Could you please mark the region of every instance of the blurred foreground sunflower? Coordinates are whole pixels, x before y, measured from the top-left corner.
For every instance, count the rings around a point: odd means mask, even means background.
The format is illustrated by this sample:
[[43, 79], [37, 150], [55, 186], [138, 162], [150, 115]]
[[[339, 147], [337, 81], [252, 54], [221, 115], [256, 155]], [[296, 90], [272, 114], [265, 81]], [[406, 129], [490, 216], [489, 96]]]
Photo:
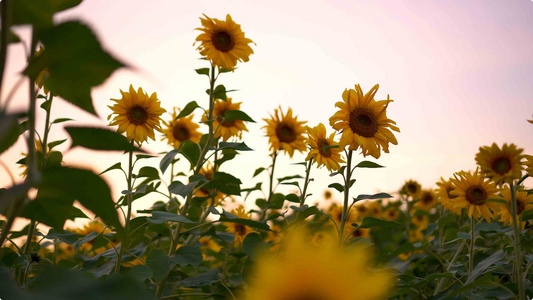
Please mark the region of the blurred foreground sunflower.
[[[338, 143], [334, 141], [334, 137], [335, 133], [333, 133], [328, 137], [326, 137], [326, 128], [321, 122], [314, 128], [307, 127], [308, 137], [307, 141], [311, 149], [307, 157], [306, 156], [306, 161], [312, 158], [316, 161], [318, 167], [325, 166], [330, 172], [335, 171], [340, 169], [340, 163], [346, 162], [341, 157], [340, 153], [341, 149], [338, 148]], [[337, 145], [337, 149], [333, 147]]]
[[122, 99], [110, 99], [116, 102], [113, 106], [107, 106], [114, 112], [107, 117], [109, 121], [114, 114], [116, 114], [109, 124], [109, 126], [119, 125], [117, 130], [120, 134], [126, 132], [127, 139], [136, 141], [139, 145], [149, 138], [155, 141], [154, 130], [161, 132], [162, 130], [160, 126], [161, 116], [166, 110], [160, 107], [160, 103], [155, 92], [149, 96], [140, 88], [136, 92], [131, 84], [127, 93], [120, 90], [122, 95]]
[[380, 86], [376, 84], [368, 93], [364, 94], [359, 84], [356, 84], [354, 89], [347, 89], [342, 93], [343, 102], [338, 102], [334, 105], [340, 109], [329, 120], [331, 126], [337, 131], [342, 133], [340, 140], [340, 148], [343, 149], [348, 146], [350, 150], [356, 150], [360, 148], [363, 156], [370, 155], [377, 159], [381, 154], [381, 148], [385, 153], [389, 153], [389, 142], [397, 146], [397, 141], [391, 130], [399, 132], [396, 122], [387, 118], [386, 113], [386, 109], [391, 100], [374, 101], [374, 96]]
[[293, 117], [292, 109], [290, 107], [284, 116], [280, 106], [279, 110], [276, 108], [273, 116], [272, 114], [270, 119], [262, 119], [268, 123], [262, 128], [266, 129], [266, 134], [269, 139], [270, 149], [274, 152], [280, 149], [285, 150], [292, 159], [295, 150], [302, 152], [306, 149], [304, 134], [305, 130], [303, 125], [307, 122], [303, 121], [298, 121], [296, 116]]
[[521, 176], [522, 166], [521, 161], [523, 157], [522, 153], [523, 149], [518, 148], [513, 144], [503, 144], [501, 150], [495, 142], [490, 146], [479, 147], [479, 151], [476, 155], [476, 162], [481, 168], [481, 172], [485, 174], [489, 178], [490, 178], [497, 184], [507, 183], [515, 179], [519, 179]]
[[202, 133], [198, 131], [199, 125], [192, 120], [194, 114], [187, 117], [183, 117], [176, 119], [179, 114], [177, 108], [173, 108], [175, 109], [171, 115], [171, 120], [167, 122], [163, 122], [164, 128], [161, 130], [164, 136], [162, 140], [167, 140], [168, 144], [172, 146], [176, 149], [179, 149], [180, 144], [185, 141], [189, 140], [196, 143], [199, 143]]

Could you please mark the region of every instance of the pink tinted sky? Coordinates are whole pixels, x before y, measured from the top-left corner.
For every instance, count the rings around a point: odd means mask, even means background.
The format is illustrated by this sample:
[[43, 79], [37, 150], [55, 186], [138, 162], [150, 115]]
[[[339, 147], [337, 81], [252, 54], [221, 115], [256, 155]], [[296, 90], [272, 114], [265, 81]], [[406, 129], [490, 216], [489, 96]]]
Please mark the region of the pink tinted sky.
[[[310, 126], [328, 122], [343, 91], [359, 82], [365, 92], [379, 82], [378, 99], [385, 99], [388, 93], [395, 102], [388, 107], [388, 117], [396, 121], [402, 133], [395, 134], [400, 143], [376, 161], [387, 168], [357, 170], [353, 194], [397, 191], [406, 179], [417, 179], [425, 188], [434, 187], [441, 176], [448, 178], [456, 171], [475, 169], [474, 157], [481, 145], [514, 143], [533, 155], [533, 126], [525, 121], [533, 115], [533, 84], [533, 2], [529, 0], [459, 1], [186, 1], [90, 0], [58, 16], [56, 21], [80, 19], [92, 27], [105, 47], [118, 58], [134, 67], [117, 72], [103, 85], [93, 90], [93, 99], [100, 118], [95, 118], [62, 101], [55, 102], [53, 117], [71, 116], [78, 124], [105, 125], [111, 98], [119, 98], [119, 89], [126, 90], [130, 84], [143, 87], [148, 93], [157, 92], [163, 107], [170, 111], [174, 106], [181, 107], [193, 99], [206, 105], [207, 78], [196, 75], [193, 69], [207, 67], [193, 46], [202, 14], [221, 19], [229, 13], [256, 45], [248, 63], [240, 64], [235, 73], [222, 76], [220, 81], [229, 89], [239, 89], [231, 95], [257, 123], [248, 125], [250, 132], [243, 135], [244, 141], [257, 151], [241, 154], [236, 162], [229, 163], [222, 171], [236, 172], [248, 188], [256, 183], [250, 179], [254, 169], [269, 164], [267, 139], [263, 135], [264, 119], [280, 104], [285, 111], [290, 106], [301, 120], [307, 120]], [[118, 160], [127, 161], [122, 155], [73, 149], [65, 153], [65, 162], [102, 171]], [[325, 169], [314, 169], [311, 201], [319, 199], [324, 188], [334, 181]], [[20, 46], [10, 46], [8, 72], [15, 73], [21, 70], [25, 61]], [[20, 141], [1, 157], [18, 175], [19, 171], [14, 163], [25, 149]], [[303, 173], [302, 167], [292, 165], [285, 155], [278, 164], [279, 176]], [[119, 173], [105, 177], [111, 182], [115, 196], [126, 186]], [[163, 141], [147, 143], [146, 148], [156, 153], [170, 150]], [[58, 126], [52, 129], [53, 139], [65, 138], [65, 132]], [[12, 108], [25, 107], [25, 88]], [[9, 186], [9, 178], [3, 172], [0, 176], [1, 186]], [[150, 206], [151, 198], [137, 204], [138, 208]], [[305, 155], [296, 155], [292, 162], [303, 161]], [[14, 83], [15, 76], [6, 79], [8, 87]], [[157, 167], [159, 158], [146, 163]], [[44, 122], [42, 113], [38, 122]], [[266, 182], [266, 174], [260, 179]]]

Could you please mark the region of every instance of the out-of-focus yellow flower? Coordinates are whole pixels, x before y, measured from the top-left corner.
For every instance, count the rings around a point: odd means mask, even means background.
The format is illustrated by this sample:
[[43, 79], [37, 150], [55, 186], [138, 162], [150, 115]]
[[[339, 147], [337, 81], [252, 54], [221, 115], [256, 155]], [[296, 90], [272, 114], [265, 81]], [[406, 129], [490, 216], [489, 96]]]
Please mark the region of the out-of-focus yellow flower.
[[[105, 234], [113, 232], [103, 224], [100, 220], [96, 219], [91, 221], [80, 229], [75, 229], [74, 232], [80, 234], [81, 236], [85, 236], [92, 232], [96, 232], [100, 234]], [[112, 246], [109, 242], [106, 246], [99, 247], [97, 248], [93, 247], [94, 243], [94, 240], [88, 242], [81, 245], [78, 250], [79, 251], [93, 255], [103, 252], [108, 249], [112, 248]]]
[[333, 195], [331, 191], [329, 190], [325, 190], [323, 194], [324, 200], [328, 200], [332, 199]]
[[371, 267], [370, 261], [371, 255], [370, 250], [358, 247], [340, 247], [333, 233], [329, 239], [326, 235], [317, 245], [308, 239], [308, 235], [301, 230], [289, 233], [278, 254], [264, 254], [258, 257], [254, 274], [249, 281], [249, 289], [238, 299], [269, 300], [292, 299], [333, 299], [337, 300], [366, 299], [385, 299], [388, 295], [394, 280], [391, 274]]
[[253, 41], [245, 37], [240, 25], [236, 24], [228, 13], [225, 21], [207, 17], [204, 15], [205, 19], [200, 18], [203, 27], [195, 28], [203, 32], [196, 38], [195, 45], [198, 41], [200, 44], [197, 49], [199, 50], [201, 55], [205, 56], [207, 60], [210, 60], [217, 67], [227, 69], [234, 69], [238, 61], [245, 62], [249, 61], [249, 56], [254, 53], [252, 49], [248, 44], [253, 43]]
[[415, 180], [409, 179], [411, 180], [406, 181], [400, 191], [400, 194], [404, 194], [410, 196], [414, 199], [418, 198], [419, 195], [421, 191], [421, 185]]
[[176, 149], [179, 149], [180, 144], [185, 141], [189, 140], [196, 143], [199, 143], [202, 133], [198, 131], [199, 125], [192, 120], [194, 114], [187, 117], [183, 117], [176, 119], [179, 113], [177, 108], [173, 108], [175, 109], [171, 115], [171, 120], [167, 122], [163, 121], [164, 128], [161, 130], [164, 136], [162, 140], [167, 140], [168, 144], [172, 146]]
[[303, 125], [307, 122], [303, 121], [298, 121], [296, 116], [293, 117], [292, 109], [290, 107], [284, 116], [280, 106], [278, 110], [276, 108], [273, 116], [272, 114], [270, 119], [262, 119], [267, 122], [267, 125], [263, 127], [266, 131], [266, 135], [269, 139], [270, 149], [274, 152], [280, 149], [284, 150], [292, 157], [295, 150], [302, 152], [306, 149], [304, 133], [305, 129]]
[[114, 112], [107, 117], [109, 121], [114, 114], [116, 114], [109, 124], [109, 126], [119, 125], [117, 130], [120, 134], [126, 132], [127, 139], [136, 141], [140, 145], [149, 138], [155, 140], [154, 130], [161, 132], [162, 130], [160, 126], [161, 115], [167, 111], [160, 107], [160, 103], [155, 92], [150, 97], [140, 88], [136, 92], [131, 84], [127, 93], [120, 90], [122, 95], [122, 99], [110, 99], [116, 102], [113, 106], [107, 106]]
[[326, 137], [326, 127], [320, 122], [319, 125], [313, 128], [307, 127], [308, 138], [307, 142], [311, 148], [306, 159], [306, 161], [312, 158], [317, 163], [317, 167], [325, 166], [330, 172], [335, 171], [340, 169], [340, 163], [346, 162], [341, 157], [340, 152], [343, 151], [339, 148], [332, 148], [332, 146], [338, 146], [338, 143], [334, 141], [334, 137], [335, 133], [331, 133], [330, 137]]
[[383, 212], [383, 218], [386, 220], [390, 221], [394, 221], [398, 219], [399, 215], [400, 212], [398, 208], [394, 207], [389, 207], [388, 209]]
[[469, 217], [473, 216], [477, 219], [483, 217], [489, 224], [494, 216], [491, 210], [497, 209], [497, 203], [485, 201], [496, 197], [497, 189], [494, 183], [488, 179], [484, 178], [478, 167], [474, 173], [461, 171], [454, 174], [454, 178], [450, 179], [456, 188], [450, 192], [452, 195], [456, 195], [458, 197], [452, 200], [452, 205], [458, 209], [466, 209]]
[[[235, 110], [240, 110], [240, 106], [241, 102], [232, 103], [232, 98], [228, 97], [226, 101], [220, 99], [216, 100], [214, 105], [213, 112], [213, 117], [214, 119], [213, 126], [216, 131], [214, 137], [217, 138], [222, 137], [223, 141], [226, 141], [233, 137], [237, 139], [242, 139], [242, 131], [248, 131], [244, 122], [246, 122], [241, 120], [226, 121], [224, 120], [226, 111]], [[208, 110], [202, 118], [202, 122], [206, 122], [207, 120], [206, 114], [210, 113]]]
[[437, 197], [435, 193], [432, 189], [424, 189], [426, 190], [422, 190], [419, 196], [419, 200], [415, 205], [415, 207], [422, 210], [427, 211], [431, 210], [437, 203]]
[[445, 209], [455, 214], [460, 215], [461, 213], [461, 209], [453, 205], [452, 204], [453, 199], [457, 198], [457, 196], [450, 193], [454, 190], [454, 188], [453, 183], [449, 180], [445, 180], [441, 176], [441, 181], [436, 183], [438, 187], [437, 190], [438, 196], [438, 200]]
[[533, 177], [533, 156], [529, 155], [525, 155], [526, 160], [525, 164], [526, 168], [526, 171], [530, 177]]
[[[228, 231], [234, 234], [235, 238], [234, 245], [237, 246], [241, 245], [245, 237], [250, 233], [255, 231], [248, 226], [242, 224], [236, 223], [232, 223], [228, 222], [224, 224], [226, 225]], [[250, 219], [252, 214], [246, 212], [244, 207], [240, 206], [230, 212], [241, 219]]]
[[380, 218], [382, 215], [382, 211], [383, 209], [381, 205], [380, 200], [371, 200], [367, 202], [367, 206], [369, 213], [368, 217], [369, 216], [375, 218]]
[[329, 120], [331, 126], [336, 130], [342, 133], [340, 141], [340, 148], [343, 149], [348, 145], [350, 150], [356, 150], [360, 148], [363, 156], [370, 155], [377, 159], [381, 154], [381, 148], [385, 153], [389, 153], [389, 142], [397, 146], [397, 141], [391, 130], [399, 132], [399, 128], [395, 124], [397, 123], [387, 118], [386, 113], [386, 108], [391, 100], [374, 101], [374, 96], [380, 86], [376, 84], [368, 93], [363, 94], [361, 87], [358, 83], [354, 89], [347, 89], [343, 92], [342, 97], [344, 102], [337, 102], [335, 106], [340, 109]]
[[[218, 189], [213, 190], [209, 190], [204, 188], [200, 188], [195, 192], [194, 196], [197, 197], [208, 197], [214, 194], [214, 203], [208, 203], [211, 205], [215, 206], [221, 203], [224, 199], [226, 195], [218, 190]], [[213, 179], [214, 173], [213, 166], [208, 163], [203, 166], [199, 172], [200, 175], [204, 175], [208, 181], [209, 181]]]
[[355, 216], [355, 220], [356, 218], [357, 222], [361, 222], [365, 217], [370, 216], [372, 212], [370, 210], [368, 206], [366, 201], [359, 201], [354, 204], [353, 209]]
[[518, 148], [513, 144], [503, 144], [501, 149], [494, 143], [490, 146], [479, 147], [479, 151], [476, 155], [476, 161], [481, 168], [481, 172], [485, 174], [487, 177], [492, 179], [497, 185], [510, 182], [521, 177], [522, 166], [521, 161], [523, 157], [522, 153], [523, 149]]
[[[506, 186], [500, 190], [500, 193], [505, 200], [507, 201], [507, 205], [503, 204], [498, 205], [498, 209], [494, 212], [499, 217], [501, 222], [505, 224], [512, 224], [511, 203], [512, 200], [510, 188]], [[515, 196], [518, 220], [520, 220], [520, 217], [523, 212], [528, 210], [533, 209], [533, 194], [528, 194], [528, 192], [523, 190], [517, 190]], [[525, 226], [526, 222], [520, 222], [523, 229]]]

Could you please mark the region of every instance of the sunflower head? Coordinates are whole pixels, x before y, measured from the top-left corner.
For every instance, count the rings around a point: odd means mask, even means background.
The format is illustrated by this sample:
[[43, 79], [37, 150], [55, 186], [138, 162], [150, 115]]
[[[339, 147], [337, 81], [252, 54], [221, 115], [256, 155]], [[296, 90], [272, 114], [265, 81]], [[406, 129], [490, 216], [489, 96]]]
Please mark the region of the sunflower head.
[[419, 195], [421, 191], [421, 185], [416, 181], [411, 179], [405, 182], [405, 183], [400, 190], [400, 194], [402, 194], [410, 196], [413, 198], [417, 198]]
[[250, 54], [253, 54], [253, 50], [248, 44], [253, 43], [253, 41], [245, 37], [240, 25], [236, 24], [228, 13], [225, 21], [207, 17], [204, 15], [205, 18], [200, 18], [203, 27], [195, 28], [202, 32], [196, 39], [195, 44], [198, 42], [200, 43], [197, 50], [217, 67], [231, 70], [234, 69], [238, 61], [243, 62], [248, 62]]
[[374, 96], [380, 85], [375, 85], [368, 93], [363, 94], [361, 87], [355, 84], [355, 89], [345, 90], [342, 95], [344, 102], [337, 102], [336, 105], [339, 109], [329, 120], [331, 126], [337, 131], [342, 133], [340, 141], [340, 148], [344, 149], [347, 145], [351, 151], [361, 148], [362, 155], [366, 157], [368, 155], [379, 158], [381, 154], [381, 148], [385, 153], [389, 153], [389, 143], [396, 145], [397, 141], [391, 130], [399, 132], [395, 122], [387, 118], [386, 113], [386, 109], [391, 99], [379, 101], [374, 100]]
[[[226, 228], [227, 227], [228, 231], [234, 234], [235, 238], [234, 242], [235, 246], [242, 244], [244, 238], [250, 233], [255, 231], [251, 228], [243, 224], [235, 223], [225, 223]], [[230, 212], [241, 219], [250, 219], [252, 214], [246, 212], [244, 206], [239, 206]]]
[[140, 88], [136, 92], [131, 84], [127, 93], [120, 90], [122, 95], [122, 99], [110, 99], [116, 102], [113, 106], [107, 106], [114, 112], [107, 117], [109, 121], [114, 114], [116, 114], [109, 124], [109, 126], [119, 125], [117, 131], [120, 133], [126, 132], [127, 139], [136, 141], [140, 145], [149, 138], [155, 141], [154, 130], [161, 132], [162, 130], [160, 126], [161, 115], [167, 111], [160, 107], [160, 103], [155, 92], [149, 96]]
[[525, 155], [526, 161], [525, 163], [526, 171], [530, 177], [533, 177], [533, 156], [531, 155]]
[[307, 127], [308, 138], [307, 141], [311, 149], [306, 159], [307, 160], [313, 158], [318, 167], [325, 166], [330, 172], [335, 171], [340, 169], [340, 163], [344, 163], [344, 160], [342, 159], [340, 154], [341, 150], [338, 146], [338, 143], [334, 141], [334, 132], [328, 138], [326, 135], [326, 127], [320, 122], [319, 125], [313, 128]]
[[521, 177], [522, 166], [521, 161], [523, 157], [522, 153], [523, 149], [518, 148], [513, 144], [504, 144], [501, 150], [495, 142], [490, 146], [479, 147], [479, 151], [476, 155], [476, 161], [481, 168], [481, 172], [485, 174], [489, 178], [493, 179], [496, 184], [502, 184], [517, 179]]
[[202, 133], [198, 131], [199, 125], [192, 120], [194, 115], [191, 115], [187, 117], [183, 117], [176, 119], [179, 113], [179, 109], [175, 108], [171, 116], [171, 120], [167, 122], [163, 122], [163, 127], [162, 132], [164, 136], [161, 140], [167, 140], [168, 144], [172, 146], [176, 149], [179, 149], [180, 144], [185, 141], [189, 140], [199, 144], [200, 138], [201, 140]]
[[[513, 220], [511, 210], [511, 203], [512, 199], [511, 194], [511, 190], [506, 185], [500, 192], [501, 196], [507, 201], [507, 205], [503, 204], [498, 205], [498, 209], [494, 212], [499, 217], [501, 222], [505, 224], [512, 224]], [[525, 211], [533, 209], [533, 194], [528, 194], [528, 192], [524, 190], [517, 190], [515, 196], [517, 215], [518, 219], [520, 219], [521, 214]], [[524, 228], [526, 222], [521, 222], [522, 229]]]
[[418, 208], [424, 211], [428, 211], [432, 209], [437, 203], [437, 197], [435, 193], [432, 189], [426, 189], [421, 191], [419, 197], [419, 201], [414, 205]]
[[440, 204], [447, 210], [455, 214], [460, 215], [462, 210], [453, 205], [452, 204], [454, 200], [457, 196], [451, 193], [455, 188], [451, 180], [445, 180], [441, 176], [441, 181], [436, 183], [438, 187], [437, 190], [437, 197]]
[[285, 115], [284, 115], [280, 108], [275, 110], [275, 112], [270, 119], [263, 119], [268, 124], [262, 128], [266, 129], [266, 134], [269, 139], [270, 149], [274, 152], [280, 149], [285, 150], [292, 159], [295, 150], [302, 152], [305, 151], [305, 139], [304, 135], [305, 129], [303, 125], [307, 122], [303, 121], [298, 121], [296, 116], [293, 117], [292, 110], [290, 107]]
[[398, 208], [394, 207], [389, 207], [388, 209], [383, 212], [383, 218], [386, 220], [390, 221], [394, 221], [398, 219], [400, 212]]
[[[213, 116], [214, 120], [213, 125], [216, 131], [214, 137], [217, 138], [222, 137], [223, 141], [229, 140], [230, 138], [241, 139], [243, 131], [248, 131], [244, 121], [240, 120], [226, 121], [224, 120], [226, 111], [236, 110], [240, 110], [241, 102], [233, 103], [231, 98], [228, 97], [226, 100], [217, 99], [214, 104], [213, 112]], [[207, 118], [206, 114], [209, 114], [209, 110], [202, 118], [202, 122], [206, 122]]]

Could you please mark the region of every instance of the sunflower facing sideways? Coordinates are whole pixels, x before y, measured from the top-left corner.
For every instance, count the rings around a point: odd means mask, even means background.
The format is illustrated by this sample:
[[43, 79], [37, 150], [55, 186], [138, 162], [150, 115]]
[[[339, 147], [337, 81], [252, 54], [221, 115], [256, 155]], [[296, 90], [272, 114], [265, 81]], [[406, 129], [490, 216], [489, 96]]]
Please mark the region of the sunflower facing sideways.
[[454, 174], [454, 178], [450, 179], [455, 187], [450, 193], [458, 197], [450, 201], [453, 208], [456, 209], [466, 209], [469, 217], [473, 217], [477, 219], [483, 217], [489, 224], [494, 216], [492, 212], [498, 209], [498, 204], [494, 202], [486, 201], [492, 198], [496, 198], [497, 189], [495, 184], [491, 181], [483, 177], [478, 167], [474, 173], [461, 171]]
[[155, 92], [150, 97], [140, 88], [136, 92], [131, 84], [127, 93], [120, 90], [122, 95], [122, 99], [110, 99], [116, 102], [113, 106], [107, 106], [114, 112], [107, 117], [109, 121], [114, 114], [116, 114], [109, 124], [109, 126], [119, 125], [117, 130], [120, 134], [126, 132], [127, 139], [136, 141], [140, 145], [149, 138], [155, 141], [154, 130], [161, 132], [160, 121], [161, 123], [161, 115], [167, 111], [160, 107], [160, 103]]
[[[503, 204], [499, 205], [499, 210], [495, 211], [495, 214], [499, 216], [502, 223], [507, 224], [512, 224], [511, 203], [512, 200], [510, 188], [506, 186], [500, 191], [501, 196], [507, 201], [507, 205]], [[515, 196], [516, 202], [517, 216], [519, 220], [522, 213], [528, 210], [533, 209], [533, 194], [528, 194], [528, 192], [523, 190], [517, 190]], [[526, 222], [521, 222], [521, 228], [524, 228]]]
[[262, 119], [267, 122], [267, 125], [263, 127], [266, 131], [267, 138], [269, 136], [270, 149], [274, 152], [280, 149], [285, 150], [292, 159], [295, 150], [302, 152], [306, 149], [305, 139], [304, 135], [305, 129], [303, 125], [307, 122], [303, 121], [298, 121], [296, 116], [293, 117], [291, 107], [284, 116], [280, 108], [276, 109], [273, 116], [272, 114], [270, 119]]
[[523, 149], [518, 148], [513, 144], [504, 144], [501, 149], [494, 143], [490, 146], [479, 147], [479, 151], [476, 155], [476, 161], [481, 168], [481, 172], [485, 174], [489, 178], [490, 178], [497, 184], [507, 183], [515, 179], [519, 179], [521, 176], [522, 166], [521, 161], [523, 157], [522, 153]]
[[319, 125], [313, 128], [307, 127], [307, 131], [309, 137], [307, 141], [311, 149], [307, 157], [306, 156], [306, 161], [312, 158], [316, 161], [318, 167], [325, 165], [330, 172], [340, 170], [340, 163], [345, 163], [340, 154], [341, 149], [332, 147], [330, 146], [338, 146], [338, 143], [334, 141], [334, 137], [335, 133], [333, 133], [328, 137], [326, 137], [326, 130], [325, 126], [320, 122]]
[[225, 21], [207, 17], [204, 15], [205, 19], [200, 18], [203, 27], [195, 29], [203, 32], [195, 40], [200, 43], [197, 49], [206, 59], [211, 61], [213, 65], [226, 69], [233, 70], [238, 61], [245, 62], [249, 61], [249, 56], [253, 54], [253, 50], [248, 44], [254, 42], [245, 37], [240, 25], [236, 24], [228, 13]]
[[[242, 131], [248, 131], [244, 121], [240, 120], [224, 121], [226, 111], [236, 110], [240, 110], [241, 102], [233, 103], [231, 98], [228, 97], [226, 101], [219, 99], [215, 101], [213, 111], [213, 127], [216, 131], [214, 137], [217, 138], [222, 137], [223, 141], [226, 141], [233, 137], [240, 139], [242, 138]], [[207, 120], [206, 114], [210, 113], [208, 111], [202, 118], [202, 122], [206, 122]]]
[[374, 96], [380, 86], [376, 84], [368, 93], [363, 94], [361, 87], [357, 84], [354, 89], [347, 89], [343, 92], [342, 97], [344, 102], [338, 102], [334, 105], [340, 109], [329, 120], [331, 126], [337, 131], [342, 133], [340, 140], [340, 148], [343, 149], [348, 146], [350, 150], [356, 150], [360, 148], [363, 156], [370, 155], [377, 159], [381, 154], [381, 148], [385, 153], [389, 153], [389, 142], [397, 146], [397, 141], [391, 130], [399, 132], [399, 128], [395, 126], [396, 122], [387, 118], [386, 113], [386, 109], [388, 105], [393, 100], [387, 99], [388, 100], [375, 101]]
[[178, 149], [181, 143], [187, 140], [197, 143], [201, 140], [202, 133], [198, 131], [199, 125], [193, 121], [192, 122], [193, 115], [186, 117], [182, 117], [177, 119], [179, 109], [175, 108], [171, 116], [171, 120], [167, 122], [163, 122], [164, 128], [161, 130], [164, 135], [162, 141], [166, 139], [169, 145], [173, 146], [173, 148]]
[[437, 190], [438, 200], [441, 205], [447, 210], [455, 214], [460, 215], [461, 213], [461, 209], [454, 206], [452, 203], [457, 196], [450, 193], [454, 190], [453, 183], [449, 180], [445, 180], [441, 176], [441, 181], [436, 183], [438, 187]]

